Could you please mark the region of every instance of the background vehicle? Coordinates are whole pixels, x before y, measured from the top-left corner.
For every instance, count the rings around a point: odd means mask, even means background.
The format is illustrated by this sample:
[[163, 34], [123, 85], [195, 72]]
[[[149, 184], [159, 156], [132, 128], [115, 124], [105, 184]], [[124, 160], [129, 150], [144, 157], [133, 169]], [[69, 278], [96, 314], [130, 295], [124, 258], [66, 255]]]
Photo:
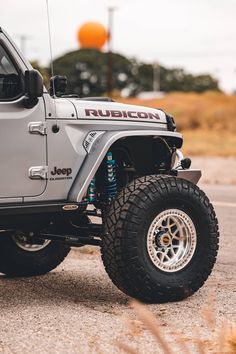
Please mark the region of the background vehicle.
[[[121, 104], [105, 98], [81, 99], [77, 97], [63, 95], [65, 77], [53, 77], [50, 95], [43, 86], [41, 75], [31, 67], [5, 32], [0, 29], [0, 139], [1, 145], [0, 164], [0, 229], [0, 272], [10, 276], [26, 276], [43, 274], [55, 268], [67, 255], [71, 246], [101, 245], [103, 262], [112, 281], [123, 291], [129, 295], [148, 302], [173, 301], [185, 298], [200, 288], [212, 270], [216, 258], [218, 246], [218, 223], [213, 208], [205, 194], [196, 186], [201, 174], [199, 170], [190, 170], [190, 159], [184, 159], [179, 149], [182, 145], [182, 137], [176, 130], [174, 119], [161, 110]], [[92, 216], [101, 216], [102, 224], [96, 224], [90, 220]]]

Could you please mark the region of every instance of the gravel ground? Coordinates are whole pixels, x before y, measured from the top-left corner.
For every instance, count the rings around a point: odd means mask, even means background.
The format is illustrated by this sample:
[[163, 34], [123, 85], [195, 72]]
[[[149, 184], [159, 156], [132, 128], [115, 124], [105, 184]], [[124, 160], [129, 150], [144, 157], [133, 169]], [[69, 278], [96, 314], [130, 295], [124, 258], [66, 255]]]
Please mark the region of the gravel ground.
[[[123, 352], [114, 344], [118, 340], [133, 346], [137, 353], [161, 353], [157, 343], [130, 305], [130, 299], [118, 290], [110, 281], [104, 270], [98, 249], [85, 248], [80, 250], [73, 250], [63, 264], [50, 274], [41, 277], [14, 279], [10, 279], [0, 276], [0, 353], [28, 354], [45, 353], [51, 354], [98, 353], [105, 353], [110, 354]], [[183, 353], [183, 349], [179, 349], [174, 337], [183, 338], [191, 353], [198, 353], [193, 343], [194, 338], [202, 338], [207, 348], [207, 353], [220, 353], [211, 342], [224, 321], [236, 322], [236, 284], [235, 275], [236, 263], [235, 250], [232, 246], [235, 241], [234, 225], [236, 206], [236, 186], [214, 187], [203, 186], [213, 201], [217, 200], [216, 209], [220, 222], [221, 236], [219, 256], [212, 275], [201, 290], [191, 297], [181, 302], [146, 306], [159, 321], [161, 331], [175, 353]], [[217, 319], [213, 329], [209, 330], [201, 312], [204, 308]]]

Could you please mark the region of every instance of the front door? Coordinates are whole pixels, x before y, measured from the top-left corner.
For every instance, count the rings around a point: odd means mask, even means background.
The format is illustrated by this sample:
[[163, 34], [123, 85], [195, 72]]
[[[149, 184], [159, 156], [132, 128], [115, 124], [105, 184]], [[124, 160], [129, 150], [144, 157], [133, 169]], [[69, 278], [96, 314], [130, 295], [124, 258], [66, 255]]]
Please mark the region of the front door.
[[44, 170], [46, 173], [46, 136], [43, 130], [38, 129], [39, 123], [45, 124], [45, 110], [43, 98], [40, 98], [38, 104], [34, 107], [30, 109], [24, 108], [23, 102], [24, 102], [22, 83], [22, 75], [0, 41], [0, 203], [2, 198], [17, 198], [27, 196], [36, 196], [42, 194], [46, 187], [46, 176], [44, 176]]

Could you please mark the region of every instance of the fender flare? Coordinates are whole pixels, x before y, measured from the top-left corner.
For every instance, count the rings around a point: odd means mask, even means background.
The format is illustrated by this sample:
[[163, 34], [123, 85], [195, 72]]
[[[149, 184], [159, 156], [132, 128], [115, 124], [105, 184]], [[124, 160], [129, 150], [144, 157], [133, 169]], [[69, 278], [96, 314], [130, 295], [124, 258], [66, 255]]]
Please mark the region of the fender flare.
[[[68, 200], [72, 202], [80, 202], [85, 194], [90, 183], [97, 171], [106, 154], [112, 145], [117, 141], [123, 138], [133, 136], [148, 136], [165, 137], [174, 138], [182, 144], [182, 135], [179, 133], [166, 131], [144, 130], [129, 130], [127, 131], [112, 131], [108, 132], [102, 131], [96, 131], [97, 137], [91, 144], [87, 155], [73, 183], [68, 196]], [[91, 132], [87, 135], [86, 140], [88, 136]]]

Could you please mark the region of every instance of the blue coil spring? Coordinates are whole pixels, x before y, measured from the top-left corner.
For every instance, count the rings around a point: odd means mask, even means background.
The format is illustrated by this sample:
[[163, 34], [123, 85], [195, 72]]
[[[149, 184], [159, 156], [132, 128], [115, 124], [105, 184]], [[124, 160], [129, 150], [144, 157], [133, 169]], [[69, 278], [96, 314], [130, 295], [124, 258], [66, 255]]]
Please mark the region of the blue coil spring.
[[96, 187], [95, 178], [93, 178], [90, 183], [88, 190], [88, 199], [89, 203], [92, 203], [96, 201]]
[[[116, 197], [118, 190], [117, 181], [116, 166], [116, 162], [117, 161], [113, 160], [112, 152], [108, 152], [107, 155], [106, 160], [106, 164], [107, 170], [106, 168], [105, 183], [105, 194], [107, 199], [110, 200], [114, 199]], [[89, 186], [87, 196], [89, 204], [90, 203], [94, 203], [96, 200], [96, 181], [95, 176], [91, 181]]]
[[107, 169], [106, 188], [106, 195], [109, 200], [111, 200], [115, 198], [117, 194], [118, 189], [117, 182], [116, 166], [116, 162], [117, 161], [113, 160], [112, 152], [108, 152], [107, 155]]

